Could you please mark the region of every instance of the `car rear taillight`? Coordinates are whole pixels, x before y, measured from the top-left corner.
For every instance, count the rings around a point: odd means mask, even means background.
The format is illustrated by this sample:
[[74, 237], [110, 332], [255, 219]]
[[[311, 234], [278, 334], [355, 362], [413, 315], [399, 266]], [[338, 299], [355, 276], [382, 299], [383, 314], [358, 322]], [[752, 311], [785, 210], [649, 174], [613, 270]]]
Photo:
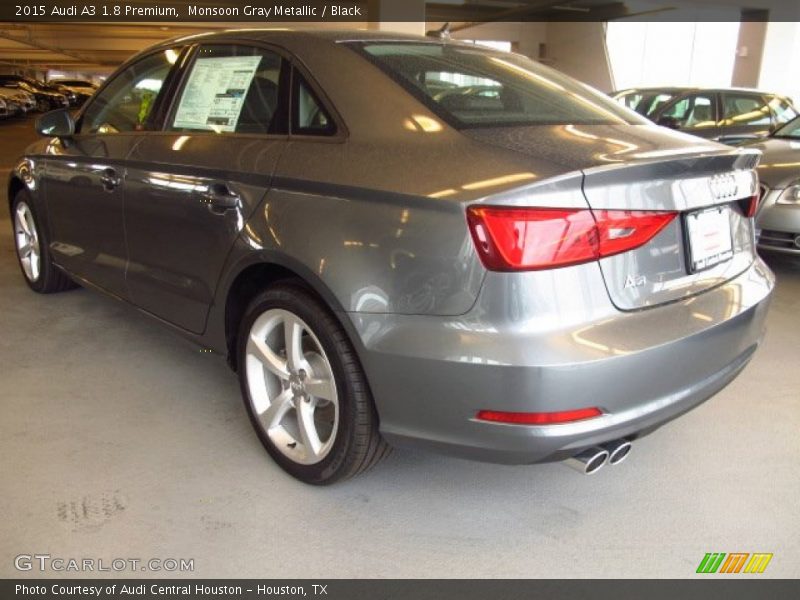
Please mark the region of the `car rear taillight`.
[[755, 217], [759, 204], [759, 195], [755, 195], [741, 202], [743, 203], [742, 209], [743, 208], [746, 217], [751, 218]]
[[673, 212], [632, 211], [542, 208], [517, 208], [493, 206], [472, 206], [467, 209], [467, 218], [472, 236], [484, 266], [488, 269], [498, 271], [538, 270], [579, 264], [638, 248], [656, 236], [677, 214]]
[[544, 425], [561, 424], [574, 422], [602, 416], [602, 411], [598, 408], [592, 407], [565, 411], [551, 412], [512, 412], [485, 410], [479, 411], [476, 416], [478, 420], [510, 424], [529, 425]]

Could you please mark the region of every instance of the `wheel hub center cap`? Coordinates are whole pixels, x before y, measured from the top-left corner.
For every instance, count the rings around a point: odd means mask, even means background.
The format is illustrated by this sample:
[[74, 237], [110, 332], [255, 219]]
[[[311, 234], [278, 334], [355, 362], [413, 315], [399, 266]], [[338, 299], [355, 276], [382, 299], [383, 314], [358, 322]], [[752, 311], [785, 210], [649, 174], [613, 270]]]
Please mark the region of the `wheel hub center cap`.
[[289, 382], [290, 388], [295, 399], [301, 399], [306, 397], [305, 383], [306, 375], [305, 371], [301, 369], [296, 373], [291, 373], [289, 377]]

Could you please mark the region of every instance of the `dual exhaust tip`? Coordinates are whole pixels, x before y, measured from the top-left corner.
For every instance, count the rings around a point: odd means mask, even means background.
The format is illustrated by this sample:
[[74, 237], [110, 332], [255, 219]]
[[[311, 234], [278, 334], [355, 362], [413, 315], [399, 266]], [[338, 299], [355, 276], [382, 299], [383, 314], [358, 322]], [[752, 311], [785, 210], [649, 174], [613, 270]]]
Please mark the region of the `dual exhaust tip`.
[[613, 441], [589, 448], [570, 458], [565, 461], [566, 465], [586, 475], [594, 474], [607, 464], [612, 465], [617, 465], [624, 461], [630, 453], [632, 446], [630, 441], [623, 439]]

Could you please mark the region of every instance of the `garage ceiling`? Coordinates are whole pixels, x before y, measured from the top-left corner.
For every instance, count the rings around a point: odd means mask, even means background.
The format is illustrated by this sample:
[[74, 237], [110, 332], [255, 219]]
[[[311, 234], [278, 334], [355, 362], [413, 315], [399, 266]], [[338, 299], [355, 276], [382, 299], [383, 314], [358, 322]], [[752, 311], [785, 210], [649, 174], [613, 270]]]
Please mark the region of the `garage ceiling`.
[[[88, 23], [32, 24], [0, 22], [0, 71], [27, 69], [38, 70], [54, 69], [102, 74], [110, 71], [134, 53], [164, 39], [206, 31], [218, 28], [253, 27], [253, 21], [236, 23], [203, 22], [187, 23], [164, 22]], [[612, 0], [426, 0], [426, 20], [430, 22], [452, 22], [454, 30], [466, 28], [478, 22], [496, 21], [543, 20], [565, 20], [586, 19], [607, 21], [637, 14], [651, 14], [670, 10], [676, 2], [657, 0], [628, 0], [624, 2]], [[158, 0], [130, 0], [127, 4], [143, 6], [156, 4]], [[215, 0], [214, 5], [238, 3], [238, 0]], [[741, 5], [743, 0], [729, 0], [728, 5]], [[771, 0], [749, 0], [749, 4], [760, 4]], [[341, 24], [327, 23], [326, 27], [341, 27]], [[353, 23], [348, 26], [365, 26], [365, 23]], [[712, 5], [721, 0], [705, 0]], [[339, 4], [351, 3], [346, 0]]]
[[22, 24], [0, 23], [0, 69], [8, 68], [53, 69], [101, 73], [108, 72], [136, 52], [165, 39], [207, 31], [219, 28], [252, 27], [254, 23], [183, 23], [171, 24], [142, 22], [138, 23], [92, 24], [75, 23], [55, 24]]

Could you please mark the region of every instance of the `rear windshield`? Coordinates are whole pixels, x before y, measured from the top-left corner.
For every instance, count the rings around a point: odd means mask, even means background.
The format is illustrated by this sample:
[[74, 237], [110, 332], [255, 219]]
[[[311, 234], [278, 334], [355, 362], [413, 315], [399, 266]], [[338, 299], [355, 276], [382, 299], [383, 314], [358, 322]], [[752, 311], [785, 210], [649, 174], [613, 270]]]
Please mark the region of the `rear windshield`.
[[606, 96], [568, 77], [516, 54], [496, 52], [453, 44], [427, 43], [366, 43], [358, 44], [363, 52], [375, 63], [441, 116], [457, 127], [489, 127], [519, 125], [562, 124], [639, 124], [647, 122]]

